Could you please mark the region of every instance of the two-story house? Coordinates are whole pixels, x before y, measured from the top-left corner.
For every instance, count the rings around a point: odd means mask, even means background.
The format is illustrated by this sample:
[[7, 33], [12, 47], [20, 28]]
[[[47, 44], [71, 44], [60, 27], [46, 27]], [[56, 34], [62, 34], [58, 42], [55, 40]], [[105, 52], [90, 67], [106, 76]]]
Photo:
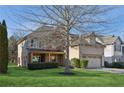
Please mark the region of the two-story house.
[[122, 61], [120, 62], [124, 61], [123, 56], [124, 52], [123, 54], [122, 46], [123, 42], [122, 42], [121, 38], [113, 35], [114, 36], [98, 36], [101, 38], [101, 42], [99, 43], [103, 43], [101, 44], [105, 45], [104, 50], [104, 60], [110, 63], [114, 62], [118, 62]]
[[82, 58], [88, 60], [88, 67], [86, 68], [100, 68], [104, 66], [104, 45], [96, 41], [96, 38], [100, 38], [94, 33], [87, 33], [89, 34], [85, 34], [81, 36], [80, 37], [79, 39], [73, 42], [70, 48], [70, 59], [73, 58], [80, 58], [80, 59]]
[[60, 38], [60, 39], [56, 37], [62, 37], [57, 35], [55, 29], [51, 27], [43, 27], [41, 28], [40, 28], [24, 37], [25, 38], [20, 39], [17, 43], [18, 47], [18, 59], [17, 57], [18, 62], [18, 66], [27, 66], [28, 63], [37, 62], [59, 62], [60, 65], [64, 63], [62, 63], [64, 59], [64, 54], [63, 47], [60, 45], [64, 45], [64, 40]]

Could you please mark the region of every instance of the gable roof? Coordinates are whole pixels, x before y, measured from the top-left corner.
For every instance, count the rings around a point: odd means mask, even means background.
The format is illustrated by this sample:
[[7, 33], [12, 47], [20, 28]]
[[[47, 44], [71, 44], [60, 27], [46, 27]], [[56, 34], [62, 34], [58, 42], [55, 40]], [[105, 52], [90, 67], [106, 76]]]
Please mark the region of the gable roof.
[[[60, 28], [59, 27], [49, 27], [49, 26], [44, 26], [37, 29], [19, 40], [18, 39], [17, 45], [24, 41], [24, 40], [28, 39], [29, 37], [31, 37], [35, 35], [35, 37], [38, 37], [40, 35], [40, 37], [51, 35], [50, 34], [57, 35], [58, 34], [58, 31], [60, 31], [60, 33], [64, 31]], [[75, 34], [70, 34], [70, 37], [73, 38], [75, 40], [78, 38], [78, 35]], [[57, 30], [59, 30], [57, 31]], [[57, 32], [56, 31], [57, 31]]]
[[[85, 38], [89, 38], [90, 36], [94, 36], [98, 38], [101, 42], [97, 41], [96, 39], [95, 43], [96, 41], [96, 45], [104, 45], [102, 46], [107, 45], [109, 45], [115, 43], [118, 38], [119, 40], [123, 45], [123, 42], [119, 36], [107, 36], [99, 35], [94, 32], [90, 32], [90, 33], [83, 34], [82, 37]], [[80, 41], [78, 40], [76, 40], [70, 44], [72, 44], [72, 46], [75, 45], [79, 45]], [[84, 39], [83, 42], [84, 43], [88, 45], [93, 45], [91, 43]]]
[[[49, 32], [52, 31], [56, 30], [52, 27], [46, 26], [42, 26], [44, 27], [41, 27], [37, 29], [33, 32], [32, 32], [29, 34], [18, 40], [17, 45], [19, 44], [28, 38], [33, 36], [34, 34], [38, 34], [42, 32], [43, 32], [44, 34]], [[42, 33], [42, 35], [43, 35], [43, 34]]]
[[[96, 37], [97, 37], [96, 33], [92, 32], [91, 32], [89, 33], [88, 33], [81, 35], [81, 43], [79, 37], [79, 35], [77, 39], [78, 40], [76, 40], [72, 42], [71, 41], [71, 46], [77, 46], [82, 43], [83, 44], [92, 46], [93, 44], [90, 42], [88, 42], [87, 38], [93, 37], [92, 36], [96, 38]], [[95, 45], [101, 46], [105, 46], [101, 43], [97, 42], [97, 40], [95, 39], [94, 43], [95, 41]]]
[[114, 44], [112, 43], [116, 42], [117, 39], [119, 39], [121, 43], [123, 43], [120, 37], [116, 36], [102, 36], [101, 38], [103, 41], [104, 46], [105, 45]]
[[[70, 46], [79, 46], [77, 45], [81, 44], [82, 41], [83, 43], [83, 44], [92, 46], [93, 44], [92, 43], [87, 41], [87, 40], [84, 39], [80, 42], [79, 38], [78, 40], [76, 40], [70, 44], [72, 45]], [[100, 43], [95, 41], [95, 45], [101, 46], [105, 46], [104, 45]]]

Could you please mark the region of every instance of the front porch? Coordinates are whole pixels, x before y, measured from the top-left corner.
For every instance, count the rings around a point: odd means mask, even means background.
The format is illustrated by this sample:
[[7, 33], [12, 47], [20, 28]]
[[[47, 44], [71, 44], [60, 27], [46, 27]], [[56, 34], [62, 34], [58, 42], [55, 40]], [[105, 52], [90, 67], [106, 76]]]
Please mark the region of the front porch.
[[64, 57], [64, 52], [55, 50], [38, 50], [34, 49], [36, 50], [30, 50], [29, 55], [28, 53], [29, 57], [29, 63], [33, 63], [38, 62], [40, 63], [45, 62], [57, 62], [60, 64], [58, 65], [63, 65]]

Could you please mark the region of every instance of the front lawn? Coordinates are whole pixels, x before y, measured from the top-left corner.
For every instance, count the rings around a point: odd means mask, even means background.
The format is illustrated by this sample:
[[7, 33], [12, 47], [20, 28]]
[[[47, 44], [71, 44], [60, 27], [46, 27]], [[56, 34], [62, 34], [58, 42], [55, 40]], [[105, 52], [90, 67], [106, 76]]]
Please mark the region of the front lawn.
[[96, 87], [105, 86], [124, 86], [124, 75], [117, 74], [113, 74], [97, 71], [92, 71], [77, 69], [73, 69], [73, 73], [74, 71], [76, 74], [72, 76], [64, 76], [57, 73], [64, 71], [63, 70], [62, 68], [53, 69], [37, 70], [32, 71], [25, 68], [17, 67], [14, 65], [9, 65], [9, 67], [8, 74], [4, 75], [0, 75], [0, 86], [14, 86], [12, 87], [19, 86], [34, 86], [45, 87], [49, 86], [64, 87], [69, 86], [67, 87], [75, 86], [73, 87], [90, 86], [98, 86]]

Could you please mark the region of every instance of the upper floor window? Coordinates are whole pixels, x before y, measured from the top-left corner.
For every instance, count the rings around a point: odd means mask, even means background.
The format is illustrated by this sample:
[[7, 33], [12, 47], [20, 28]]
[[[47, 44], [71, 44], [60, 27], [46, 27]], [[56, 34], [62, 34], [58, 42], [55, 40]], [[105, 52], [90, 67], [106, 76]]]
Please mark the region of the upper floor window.
[[124, 53], [124, 45], [122, 48], [122, 53]]
[[33, 47], [34, 40], [32, 38], [31, 43], [31, 47]]
[[39, 40], [39, 48], [41, 48], [41, 42]]
[[121, 51], [121, 45], [116, 43], [115, 43], [114, 47], [114, 51]]
[[32, 39], [30, 42], [30, 46], [33, 48], [41, 48], [41, 41], [40, 41], [36, 39]]

